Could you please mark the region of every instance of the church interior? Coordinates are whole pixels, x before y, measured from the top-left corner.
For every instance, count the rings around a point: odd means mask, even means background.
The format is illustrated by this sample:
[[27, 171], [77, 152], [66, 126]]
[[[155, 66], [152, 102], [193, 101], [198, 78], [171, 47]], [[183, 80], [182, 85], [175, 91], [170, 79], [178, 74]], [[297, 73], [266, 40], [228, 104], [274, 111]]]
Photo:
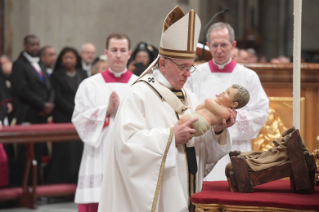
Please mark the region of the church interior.
[[[91, 42], [96, 48], [95, 56], [104, 55], [105, 39], [112, 32], [126, 33], [130, 37], [132, 51], [144, 41], [157, 56], [163, 21], [167, 13], [178, 4], [184, 11], [195, 10], [201, 21], [201, 30], [196, 52], [195, 66], [212, 60], [211, 52], [203, 44], [207, 43], [206, 34], [210, 25], [217, 22], [229, 23], [234, 29], [238, 52], [238, 63], [254, 71], [258, 76], [269, 101], [268, 117], [258, 135], [251, 139], [251, 151], [266, 152], [274, 146], [273, 141], [284, 136], [296, 122], [294, 108], [300, 111], [297, 127], [300, 145], [305, 145], [306, 150], [300, 152], [302, 160], [307, 164], [304, 168], [309, 175], [312, 184], [308, 195], [293, 196], [289, 186], [299, 183], [289, 181], [289, 177], [299, 172], [299, 165], [292, 166], [292, 170], [283, 166], [255, 178], [262, 179], [256, 185], [265, 184], [255, 188], [250, 188], [249, 192], [256, 192], [258, 198], [268, 200], [264, 195], [272, 189], [284, 193], [285, 197], [277, 195], [278, 201], [282, 198], [297, 202], [295, 208], [285, 208], [285, 203], [272, 204], [268, 208], [260, 203], [252, 203], [250, 211], [319, 211], [319, 203], [313, 205], [307, 200], [319, 197], [319, 111], [316, 106], [319, 102], [319, 12], [319, 0], [206, 0], [194, 1], [188, 0], [136, 1], [124, 0], [117, 1], [105, 0], [70, 0], [40, 1], [0, 0], [0, 56], [4, 55], [12, 62], [18, 58], [23, 48], [23, 38], [29, 34], [36, 35], [40, 41], [40, 47], [51, 46], [59, 53], [64, 47], [72, 47], [80, 52], [82, 44]], [[73, 202], [77, 183], [45, 184], [43, 176], [47, 175], [52, 153], [52, 143], [65, 141], [80, 142], [80, 138], [72, 123], [64, 123], [58, 126], [52, 123], [52, 116], [44, 126], [16, 124], [9, 119], [0, 125], [0, 144], [6, 148], [10, 146], [8, 156], [16, 153], [19, 145], [23, 146], [25, 153], [25, 166], [18, 172], [23, 180], [20, 186], [0, 186], [0, 212], [44, 211], [69, 212], [77, 211], [77, 205]], [[245, 198], [234, 200], [227, 199], [230, 182], [217, 183], [212, 182], [203, 187], [202, 195], [195, 195], [192, 199], [197, 207], [196, 211], [245, 211], [244, 203], [253, 199]], [[40, 164], [35, 163], [34, 145], [40, 143], [44, 144], [48, 150], [47, 154]], [[297, 6], [302, 7], [299, 21], [301, 25], [299, 49], [295, 47], [296, 33], [296, 15], [295, 10]], [[270, 178], [274, 181], [267, 186], [270, 181], [261, 177], [270, 176], [276, 172], [289, 173]], [[39, 186], [36, 176], [39, 171], [42, 181]], [[230, 155], [233, 164], [240, 160]], [[300, 79], [295, 78], [295, 71], [300, 72]], [[243, 179], [253, 175], [245, 171], [246, 176], [241, 176]], [[293, 96], [298, 88], [301, 96]], [[278, 179], [285, 179], [284, 183], [278, 185]], [[5, 86], [10, 86], [9, 80], [4, 80]], [[299, 88], [295, 87], [295, 81], [299, 81]], [[300, 150], [304, 147], [288, 147]], [[241, 164], [245, 170], [248, 164]], [[297, 60], [293, 55], [301, 55]], [[298, 70], [296, 68], [295, 63], [299, 63]], [[220, 201], [218, 193], [224, 199]], [[238, 170], [234, 167], [235, 176]]]

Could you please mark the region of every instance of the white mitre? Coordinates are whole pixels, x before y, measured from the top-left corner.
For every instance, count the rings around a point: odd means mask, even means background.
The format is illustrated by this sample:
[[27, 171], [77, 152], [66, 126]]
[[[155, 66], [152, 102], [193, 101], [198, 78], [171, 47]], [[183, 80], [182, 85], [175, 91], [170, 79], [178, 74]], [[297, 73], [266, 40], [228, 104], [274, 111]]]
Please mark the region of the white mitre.
[[137, 81], [146, 74], [151, 72], [152, 68], [156, 65], [160, 57], [167, 57], [177, 59], [194, 60], [196, 55], [196, 51], [201, 25], [200, 20], [198, 16], [193, 9], [189, 11], [186, 16], [179, 6], [176, 6], [167, 16], [164, 21], [162, 33], [160, 42], [159, 55], [150, 65], [140, 76]]

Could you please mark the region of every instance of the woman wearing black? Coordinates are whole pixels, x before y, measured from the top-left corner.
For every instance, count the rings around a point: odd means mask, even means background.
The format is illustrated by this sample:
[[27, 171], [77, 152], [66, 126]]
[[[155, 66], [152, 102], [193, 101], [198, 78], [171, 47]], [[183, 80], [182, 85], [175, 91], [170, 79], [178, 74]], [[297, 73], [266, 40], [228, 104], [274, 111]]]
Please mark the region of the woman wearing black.
[[156, 58], [158, 54], [158, 49], [152, 45], [148, 43], [144, 42], [140, 42], [135, 49], [132, 54], [129, 61], [128, 62], [128, 70], [135, 74], [135, 75], [140, 76], [144, 71]]
[[[56, 65], [50, 79], [55, 93], [55, 107], [53, 113], [53, 123], [71, 123], [71, 120], [74, 108], [74, 98], [79, 85], [87, 76], [86, 72], [82, 70], [81, 59], [77, 51], [73, 48], [69, 47], [65, 47], [60, 53], [57, 60]], [[51, 184], [58, 183], [76, 183], [83, 149], [83, 143], [79, 141], [71, 141], [69, 142], [57, 142], [53, 143], [53, 147], [52, 156], [48, 170], [47, 183]]]

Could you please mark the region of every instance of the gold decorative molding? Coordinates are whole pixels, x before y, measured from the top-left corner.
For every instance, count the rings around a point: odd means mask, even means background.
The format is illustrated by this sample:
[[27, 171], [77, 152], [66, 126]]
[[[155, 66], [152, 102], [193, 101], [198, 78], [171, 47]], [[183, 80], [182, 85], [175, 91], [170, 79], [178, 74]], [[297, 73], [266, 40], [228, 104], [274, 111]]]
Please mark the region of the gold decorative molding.
[[212, 204], [195, 204], [196, 206], [196, 212], [241, 212], [245, 211], [256, 212], [275, 212], [273, 211], [280, 212], [318, 212], [318, 210], [298, 210], [281, 208], [273, 207], [253, 206], [242, 206], [232, 205]]
[[[287, 97], [269, 97], [269, 116], [256, 139], [252, 139], [252, 151], [265, 151], [273, 147], [272, 141], [276, 138], [281, 137], [282, 133], [292, 126], [293, 126], [293, 98]], [[301, 129], [299, 129], [302, 137], [303, 137], [304, 124], [305, 108], [305, 99], [303, 96], [300, 100], [300, 116], [301, 124], [300, 122]]]

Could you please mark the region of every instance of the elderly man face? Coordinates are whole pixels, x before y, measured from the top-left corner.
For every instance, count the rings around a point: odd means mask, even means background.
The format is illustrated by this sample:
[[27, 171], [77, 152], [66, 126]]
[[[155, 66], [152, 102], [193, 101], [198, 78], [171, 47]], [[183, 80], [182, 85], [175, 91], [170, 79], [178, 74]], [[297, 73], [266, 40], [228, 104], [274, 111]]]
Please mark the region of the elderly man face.
[[207, 43], [208, 46], [211, 52], [213, 58], [216, 64], [221, 65], [225, 64], [226, 63], [230, 60], [231, 56], [231, 52], [236, 46], [236, 41], [230, 42], [230, 38], [229, 33], [227, 28], [222, 28], [224, 29], [219, 29], [211, 31], [210, 36], [210, 43]]
[[82, 46], [81, 55], [82, 60], [87, 64], [92, 64], [95, 58], [96, 54], [96, 49], [94, 45], [89, 43], [87, 44], [85, 44]]
[[162, 73], [169, 82], [174, 89], [179, 90], [183, 87], [186, 82], [188, 77], [190, 77], [191, 73], [189, 69], [192, 68], [194, 60], [181, 60], [169, 58], [161, 58], [159, 61], [159, 67]]

